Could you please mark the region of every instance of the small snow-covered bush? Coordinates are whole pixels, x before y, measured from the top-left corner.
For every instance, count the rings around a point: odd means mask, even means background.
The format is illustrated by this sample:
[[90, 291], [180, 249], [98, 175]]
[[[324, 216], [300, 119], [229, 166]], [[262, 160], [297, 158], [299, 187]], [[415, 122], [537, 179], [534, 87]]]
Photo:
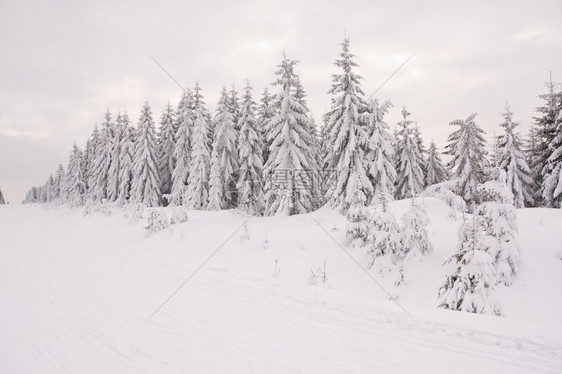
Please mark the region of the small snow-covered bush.
[[172, 215], [170, 219], [170, 224], [175, 225], [173, 224], [178, 224], [183, 223], [188, 221], [188, 208], [184, 206], [174, 206], [172, 209]]
[[346, 215], [347, 223], [346, 236], [351, 242], [352, 247], [358, 246], [361, 247], [365, 245], [368, 239], [369, 231], [369, 223], [370, 215], [366, 205], [366, 198], [363, 192], [359, 190], [356, 190], [353, 195], [351, 205]]
[[438, 293], [438, 304], [440, 308], [463, 311], [474, 313], [502, 315], [502, 309], [495, 295], [496, 276], [494, 266], [494, 260], [488, 252], [488, 243], [480, 223], [478, 221], [478, 216], [474, 216], [471, 222], [464, 223], [459, 230], [459, 245], [457, 253], [449, 257], [446, 263], [455, 265], [453, 270], [448, 274]]
[[149, 216], [147, 226], [144, 228], [151, 234], [157, 232], [169, 227], [169, 222], [167, 217], [165, 213], [157, 210], [156, 209], [152, 209]]
[[245, 222], [241, 230], [240, 235], [240, 240], [245, 241], [249, 240], [250, 238], [250, 234], [247, 227], [247, 226]]

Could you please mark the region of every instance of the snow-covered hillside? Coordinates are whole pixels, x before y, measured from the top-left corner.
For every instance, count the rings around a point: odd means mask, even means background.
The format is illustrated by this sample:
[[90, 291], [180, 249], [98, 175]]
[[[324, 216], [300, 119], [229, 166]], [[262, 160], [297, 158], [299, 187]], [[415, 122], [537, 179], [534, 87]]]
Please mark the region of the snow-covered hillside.
[[[562, 302], [559, 295], [562, 282], [562, 209], [518, 209], [522, 264], [513, 286], [497, 288], [506, 317], [494, 317], [436, 309], [436, 295], [444, 277], [443, 260], [457, 248], [457, 229], [462, 217], [450, 218], [450, 209], [436, 199], [425, 198], [424, 204], [431, 220], [429, 234], [435, 250], [431, 255], [408, 262], [405, 269], [406, 285], [394, 287], [397, 274], [378, 264], [366, 273], [355, 261], [367, 268], [370, 260], [363, 249], [347, 247], [344, 217], [330, 209], [288, 217], [250, 217], [236, 211], [189, 211], [189, 221], [151, 235], [145, 230], [146, 218], [133, 223], [128, 209], [115, 208], [83, 216], [84, 209], [48, 209], [30, 206], [0, 206], [0, 373], [291, 373], [424, 373], [449, 372], [460, 373], [560, 373], [562, 369]], [[398, 218], [408, 209], [408, 200], [391, 203], [391, 209]], [[311, 285], [312, 270], [319, 274], [326, 263], [326, 284], [319, 278]], [[203, 264], [199, 271], [178, 291], [178, 288]], [[391, 300], [381, 286], [397, 299], [401, 306]], [[156, 208], [170, 214], [169, 208]]]

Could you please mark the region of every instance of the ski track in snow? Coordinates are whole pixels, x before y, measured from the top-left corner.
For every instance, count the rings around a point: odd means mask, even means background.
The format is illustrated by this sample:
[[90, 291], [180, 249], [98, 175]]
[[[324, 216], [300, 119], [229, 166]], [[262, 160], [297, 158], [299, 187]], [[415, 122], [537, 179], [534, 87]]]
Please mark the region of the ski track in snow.
[[[438, 311], [454, 316], [443, 323], [426, 317], [427, 311], [414, 312], [416, 323], [385, 298], [359, 297], [335, 290], [244, 273], [223, 260], [212, 261], [184, 287], [148, 322], [148, 317], [183, 280], [244, 220], [244, 216], [220, 218], [207, 227], [204, 220], [186, 223], [172, 232], [145, 238], [138, 225], [129, 225], [123, 217], [81, 217], [79, 211], [57, 210], [50, 211], [35, 207], [7, 207], [0, 210], [0, 373], [197, 373], [218, 372], [241, 373], [410, 373], [415, 372], [562, 373], [562, 347], [558, 339], [514, 333], [500, 333], [485, 326], [496, 317], [483, 318], [483, 328], [464, 326], [465, 313]], [[233, 257], [233, 248], [240, 244], [236, 237], [223, 249]], [[299, 226], [308, 221], [301, 217], [291, 222]], [[271, 222], [264, 220], [263, 225], [270, 228]], [[188, 229], [198, 223], [201, 229]], [[515, 331], [518, 322], [512, 321]]]

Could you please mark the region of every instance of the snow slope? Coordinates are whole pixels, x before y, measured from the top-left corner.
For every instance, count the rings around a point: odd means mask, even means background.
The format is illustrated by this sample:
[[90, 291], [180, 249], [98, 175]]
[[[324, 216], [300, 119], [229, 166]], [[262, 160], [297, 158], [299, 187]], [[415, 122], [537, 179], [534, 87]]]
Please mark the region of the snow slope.
[[[521, 270], [512, 287], [497, 289], [507, 317], [501, 318], [435, 309], [436, 292], [443, 279], [442, 260], [456, 248], [456, 231], [461, 219], [449, 218], [449, 208], [434, 199], [424, 199], [431, 220], [430, 233], [435, 253], [422, 259], [415, 259], [406, 266], [406, 287], [393, 287], [395, 274], [377, 265], [368, 273], [390, 293], [413, 318], [404, 312], [354, 261], [367, 267], [369, 260], [362, 250], [345, 247], [345, 218], [327, 208], [306, 216], [251, 218], [235, 211], [191, 212], [189, 221], [147, 237], [144, 221], [132, 222], [126, 210], [116, 208], [83, 216], [83, 210], [51, 209], [29, 206], [0, 206], [0, 373], [291, 373], [450, 372], [461, 373], [562, 373], [562, 338], [560, 288], [562, 281], [562, 210], [528, 209], [518, 211], [523, 256]], [[321, 268], [326, 260], [327, 284], [309, 285], [311, 269]], [[214, 252], [218, 251], [151, 319], [151, 315]], [[392, 209], [398, 218], [408, 207], [408, 201], [393, 202]], [[245, 223], [250, 237], [243, 241], [239, 228]], [[275, 274], [275, 260], [280, 271]]]

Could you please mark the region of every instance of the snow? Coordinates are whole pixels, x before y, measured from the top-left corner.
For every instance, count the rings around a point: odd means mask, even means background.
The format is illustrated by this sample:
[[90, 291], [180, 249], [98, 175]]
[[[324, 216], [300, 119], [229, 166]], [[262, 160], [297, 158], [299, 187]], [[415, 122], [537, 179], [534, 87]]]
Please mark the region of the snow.
[[[345, 247], [346, 218], [327, 207], [310, 214], [253, 218], [236, 211], [190, 211], [188, 221], [149, 235], [145, 229], [150, 210], [145, 208], [144, 219], [134, 221], [130, 208], [109, 208], [83, 216], [84, 209], [47, 209], [34, 206], [0, 206], [0, 373], [178, 373], [182, 372], [277, 373], [303, 372], [334, 373], [385, 372], [400, 373], [473, 372], [560, 373], [562, 367], [561, 272], [562, 209], [518, 209], [521, 266], [512, 287], [497, 286], [497, 292], [506, 317], [496, 317], [436, 309], [437, 291], [446, 273], [442, 261], [456, 249], [457, 229], [461, 221], [449, 217], [450, 208], [433, 197], [422, 199], [430, 220], [428, 231], [435, 252], [405, 263], [406, 285], [394, 287], [395, 274], [382, 276], [375, 265], [368, 273], [391, 293], [416, 321], [407, 316], [347, 254], [366, 267], [370, 260], [364, 249]], [[323, 267], [326, 260], [327, 283], [308, 284], [311, 271]], [[410, 207], [409, 200], [390, 203], [390, 211], [399, 219]], [[148, 321], [150, 315], [196, 270], [208, 259], [198, 272]], [[171, 217], [174, 208], [155, 208]], [[249, 239], [241, 238], [245, 225]]]

